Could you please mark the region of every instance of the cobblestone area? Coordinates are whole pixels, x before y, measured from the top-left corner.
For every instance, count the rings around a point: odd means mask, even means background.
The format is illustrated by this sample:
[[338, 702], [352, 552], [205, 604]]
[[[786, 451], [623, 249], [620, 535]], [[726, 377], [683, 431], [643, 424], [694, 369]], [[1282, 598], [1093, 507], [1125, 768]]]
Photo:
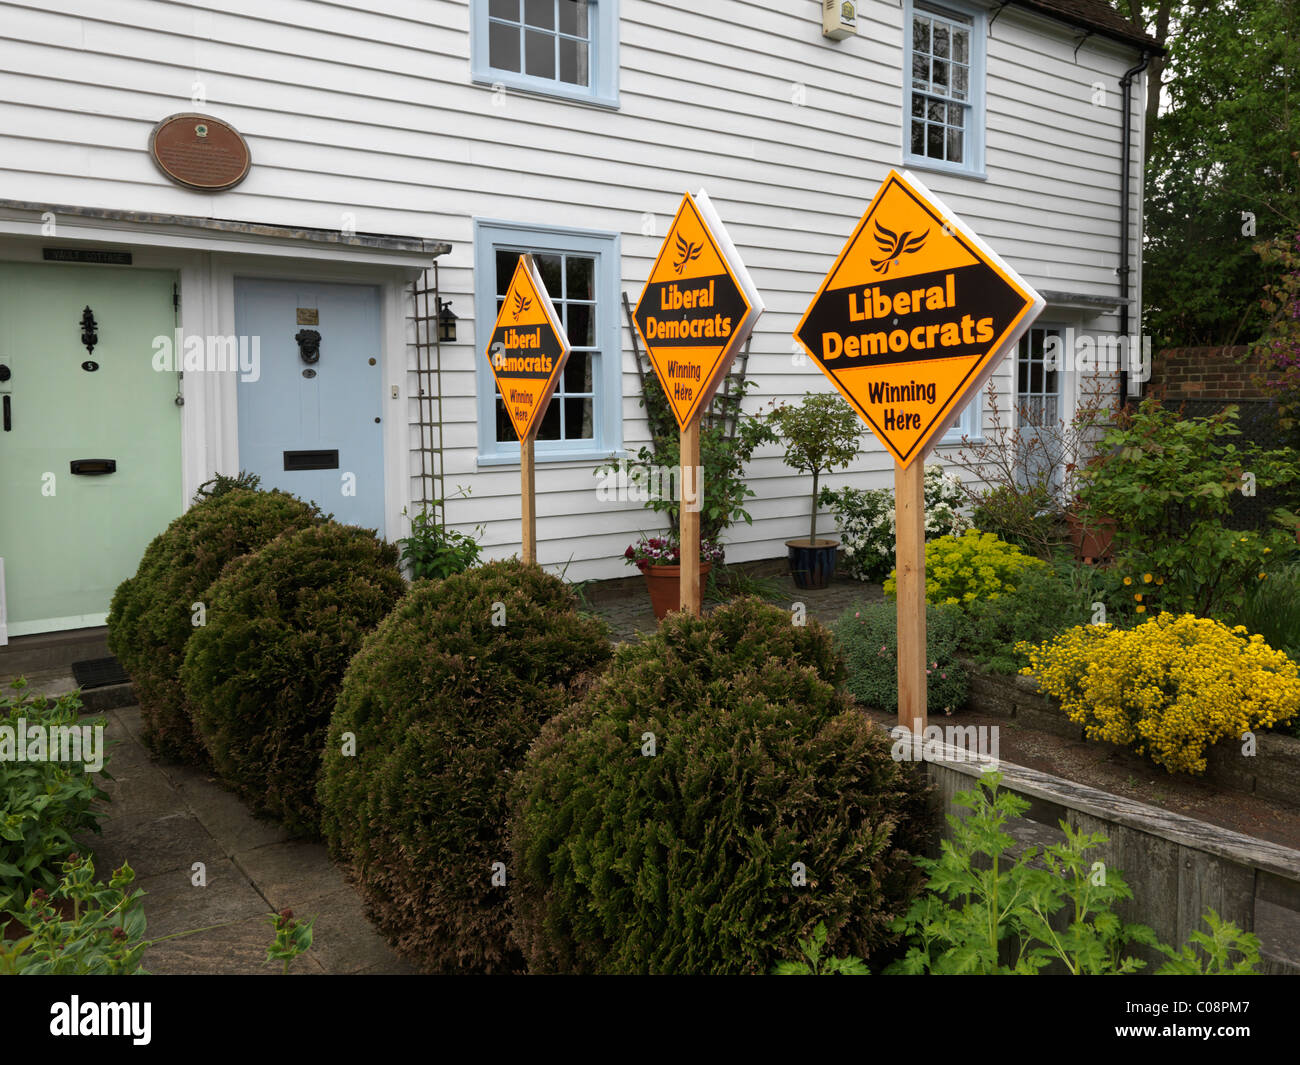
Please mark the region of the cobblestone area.
[[[803, 603], [808, 616], [828, 625], [853, 604], [883, 599], [882, 586], [844, 578], [837, 578], [824, 589], [799, 589], [787, 574], [762, 578], [772, 587], [773, 594], [764, 598], [785, 609], [792, 609], [795, 603]], [[645, 585], [627, 581], [612, 581], [588, 586], [585, 593], [590, 609], [604, 619], [611, 627], [611, 638], [617, 642], [629, 640], [639, 633], [653, 633], [657, 625]], [[706, 612], [719, 604], [715, 601], [706, 601], [704, 607]]]

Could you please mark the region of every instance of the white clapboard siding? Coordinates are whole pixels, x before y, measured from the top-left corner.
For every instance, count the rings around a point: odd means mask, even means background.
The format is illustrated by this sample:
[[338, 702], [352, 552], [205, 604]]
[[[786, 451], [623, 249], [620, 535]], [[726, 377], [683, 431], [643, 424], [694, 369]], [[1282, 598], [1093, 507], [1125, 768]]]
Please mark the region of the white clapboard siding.
[[[513, 92], [495, 107], [492, 90], [470, 82], [469, 0], [0, 0], [0, 198], [338, 229], [348, 215], [358, 230], [448, 241], [453, 250], [440, 261], [441, 295], [454, 301], [461, 339], [441, 352], [446, 490], [472, 489], [447, 505], [452, 524], [478, 535], [494, 557], [519, 550], [518, 469], [478, 466], [475, 360], [489, 324], [474, 322], [473, 220], [478, 217], [620, 233], [622, 288], [634, 301], [658, 251], [659, 238], [641, 235], [647, 214], [661, 236], [684, 191], [707, 187], [768, 305], [750, 350], [751, 409], [829, 386], [810, 362], [795, 363], [790, 334], [881, 178], [900, 161], [903, 135], [902, 5], [863, 4], [858, 37], [837, 43], [822, 39], [817, 0], [718, 0], [689, 6], [673, 0], [620, 0], [620, 105], [617, 111]], [[1015, 8], [1005, 8], [987, 41], [986, 181], [927, 172], [920, 177], [1029, 280], [1042, 289], [1115, 298], [1121, 218], [1119, 76], [1136, 61], [1136, 51], [1093, 36], [1074, 55], [1077, 29]], [[576, 579], [625, 576], [621, 553], [637, 531], [659, 528], [656, 516], [638, 503], [599, 503], [593, 462], [541, 462], [537, 474], [540, 559]], [[239, 188], [215, 195], [193, 193], [162, 180], [143, 149], [155, 121], [193, 108], [234, 123], [250, 142], [255, 166]], [[770, 446], [750, 466], [752, 524], [730, 532], [730, 557], [740, 560], [778, 556], [784, 539], [805, 534], [808, 483]], [[623, 447], [633, 452], [648, 439], [629, 333], [619, 306], [623, 352], [604, 356], [622, 372]], [[866, 451], [852, 472], [830, 474], [830, 484], [890, 484], [890, 457], [865, 433]], [[1143, 82], [1134, 87], [1133, 205], [1140, 205]], [[1116, 314], [1064, 318], [1092, 331], [1115, 331]], [[1140, 283], [1140, 211], [1133, 211], [1132, 266]], [[419, 402], [407, 398], [412, 452], [419, 447]], [[1011, 380], [1006, 366], [996, 381], [1005, 414]], [[1093, 83], [1107, 87], [1104, 105], [1093, 103]], [[407, 395], [417, 386], [411, 355]]]

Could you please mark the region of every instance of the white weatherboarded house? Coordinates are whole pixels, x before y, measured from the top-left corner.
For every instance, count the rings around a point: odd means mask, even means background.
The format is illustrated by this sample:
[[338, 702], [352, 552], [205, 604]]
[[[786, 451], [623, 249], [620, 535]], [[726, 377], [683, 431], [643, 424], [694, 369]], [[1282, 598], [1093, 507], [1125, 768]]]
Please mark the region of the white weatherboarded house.
[[[146, 543], [213, 473], [247, 469], [396, 540], [423, 499], [470, 489], [445, 507], [449, 524], [480, 535], [491, 557], [519, 551], [518, 449], [502, 426], [481, 350], [518, 251], [535, 253], [576, 349], [537, 448], [539, 561], [576, 579], [625, 576], [624, 547], [657, 517], [635, 502], [599, 502], [593, 470], [649, 439], [622, 295], [636, 299], [682, 192], [707, 188], [767, 304], [748, 359], [753, 407], [830, 386], [792, 344], [791, 331], [879, 182], [891, 167], [912, 169], [1048, 299], [1040, 326], [1112, 335], [1139, 322], [1144, 62], [1157, 48], [1102, 0], [871, 0], [856, 5], [857, 35], [825, 38], [819, 0], [716, 0], [696, 5], [647, 0], [49, 0], [0, 3], [0, 364], [9, 361], [7, 430], [0, 434], [0, 586], [9, 590], [0, 636], [101, 624], [113, 586], [132, 571]], [[244, 136], [252, 160], [246, 179], [224, 191], [195, 190], [168, 178], [150, 155], [151, 130], [177, 113], [227, 123]], [[805, 481], [768, 448], [750, 466], [753, 524], [730, 530], [729, 559], [775, 558], [805, 527]], [[1069, 415], [1076, 375], [1045, 373], [1032, 345], [1006, 362], [997, 385]], [[413, 286], [431, 288], [437, 262], [437, 294], [458, 318], [455, 341], [419, 346]], [[861, 465], [834, 483], [891, 484], [887, 453], [868, 437]], [[979, 432], [986, 413], [975, 403], [949, 437]], [[438, 306], [422, 294], [417, 313], [436, 317]], [[319, 360], [299, 335], [319, 333]]]

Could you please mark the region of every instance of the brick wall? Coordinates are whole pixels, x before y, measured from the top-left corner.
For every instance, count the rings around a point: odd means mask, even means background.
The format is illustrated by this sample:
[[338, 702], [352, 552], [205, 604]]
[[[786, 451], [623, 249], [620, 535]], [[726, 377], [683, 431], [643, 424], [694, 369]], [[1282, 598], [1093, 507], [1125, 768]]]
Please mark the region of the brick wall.
[[1167, 400], [1186, 399], [1213, 399], [1230, 401], [1267, 398], [1251, 379], [1260, 371], [1259, 360], [1245, 360], [1247, 348], [1243, 346], [1226, 347], [1165, 349], [1154, 356], [1151, 382], [1144, 388]]

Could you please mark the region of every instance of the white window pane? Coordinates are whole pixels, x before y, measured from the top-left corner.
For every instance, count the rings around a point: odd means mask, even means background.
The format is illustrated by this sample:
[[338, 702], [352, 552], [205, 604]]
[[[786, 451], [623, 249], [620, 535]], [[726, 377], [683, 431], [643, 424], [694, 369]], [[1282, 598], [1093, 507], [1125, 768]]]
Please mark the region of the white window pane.
[[930, 49], [930, 24], [928, 20], [918, 16], [913, 17], [913, 50], [928, 53]]
[[952, 32], [952, 58], [957, 61], [968, 64], [970, 60], [969, 39], [969, 30], [954, 28]]
[[548, 29], [554, 29], [555, 24], [554, 20], [555, 10], [554, 0], [524, 0], [525, 22], [530, 26]]
[[588, 0], [559, 0], [559, 28], [562, 33], [584, 38], [588, 37]]
[[963, 150], [963, 132], [959, 129], [948, 128], [947, 133], [947, 160], [956, 163], [964, 163]]
[[589, 71], [588, 44], [562, 37], [559, 40], [560, 63], [559, 70], [559, 80], [571, 84], [585, 86], [589, 83]]
[[490, 0], [489, 11], [490, 16], [494, 18], [500, 18], [518, 22], [520, 18], [520, 0]]
[[528, 30], [526, 34], [526, 67], [525, 72], [529, 75], [553, 80], [555, 76], [555, 37], [550, 33]]
[[518, 72], [520, 68], [520, 31], [515, 26], [492, 22], [489, 27], [489, 63], [492, 68]]
[[952, 70], [953, 79], [952, 94], [955, 98], [963, 100], [967, 99], [969, 70], [964, 66], [953, 65]]
[[941, 24], [936, 24], [933, 33], [933, 56], [940, 58], [949, 58], [949, 28]]

